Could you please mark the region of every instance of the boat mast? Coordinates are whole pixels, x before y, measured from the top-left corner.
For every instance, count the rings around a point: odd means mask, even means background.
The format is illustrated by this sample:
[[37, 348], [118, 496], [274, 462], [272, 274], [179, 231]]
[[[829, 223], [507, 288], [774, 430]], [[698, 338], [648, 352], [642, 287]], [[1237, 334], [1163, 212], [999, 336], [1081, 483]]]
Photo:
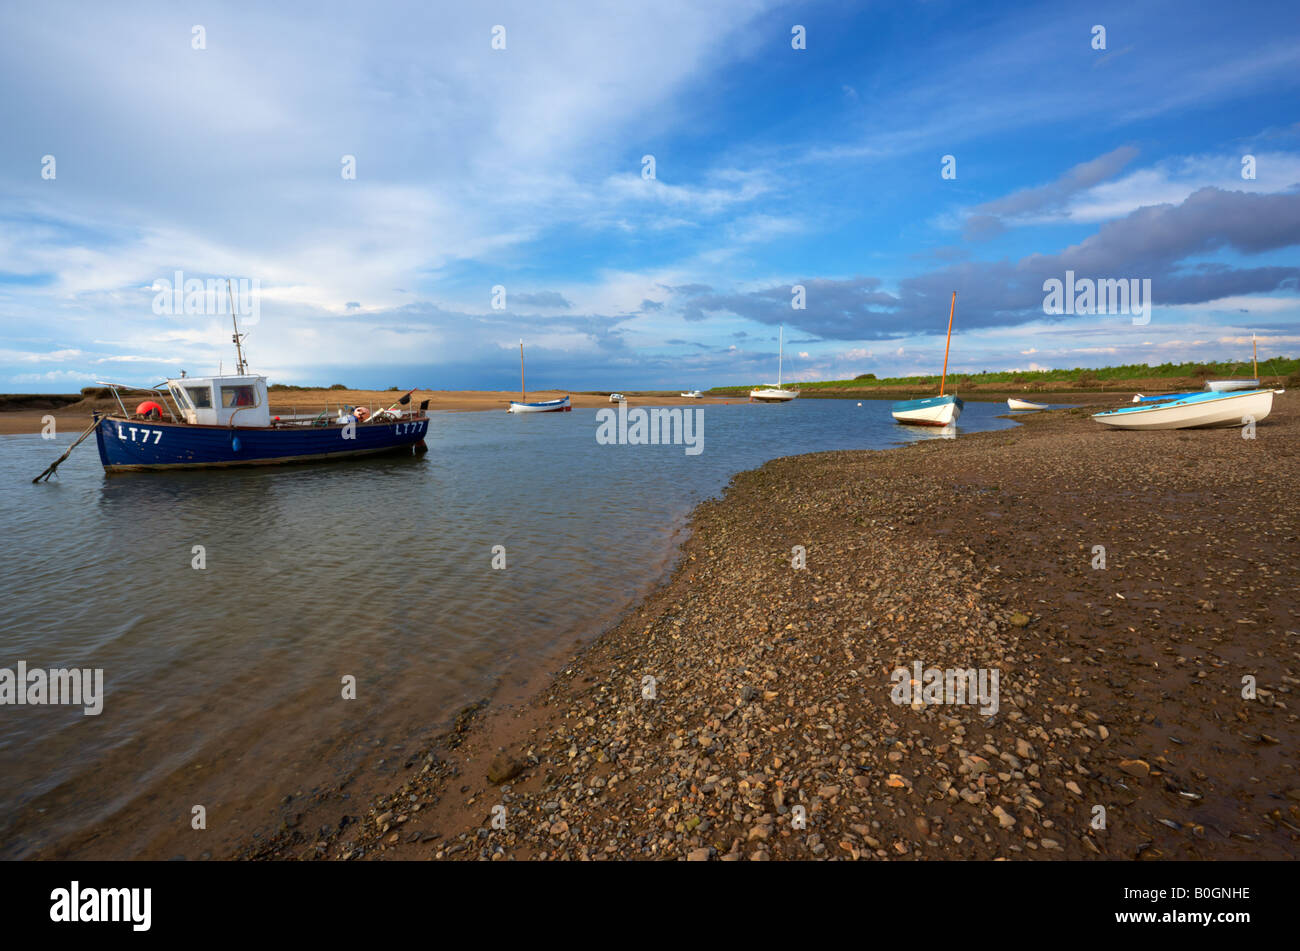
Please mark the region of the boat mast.
[[234, 329], [233, 337], [232, 338], [237, 350], [237, 373], [240, 375], [246, 375], [246, 365], [242, 351], [241, 340], [244, 335], [240, 334], [238, 330], [236, 314], [231, 281], [227, 277], [227, 286], [231, 309], [232, 322]]
[[1253, 377], [1258, 385], [1259, 377], [1257, 367], [1257, 348], [1255, 332], [1252, 331], [1252, 355]]
[[946, 380], [946, 371], [948, 363], [949, 351], [953, 318], [955, 307], [956, 292], [954, 290], [950, 307], [950, 315], [947, 334], [947, 341], [945, 347], [945, 355], [939, 396], [943, 396]]
[[778, 380], [777, 389], [781, 389], [782, 385], [783, 342], [783, 325], [781, 325], [779, 333], [779, 351], [778, 374]]
[[521, 338], [520, 343], [521, 369], [521, 402], [527, 403], [526, 394], [526, 386], [524, 372], [524, 357], [523, 342]]

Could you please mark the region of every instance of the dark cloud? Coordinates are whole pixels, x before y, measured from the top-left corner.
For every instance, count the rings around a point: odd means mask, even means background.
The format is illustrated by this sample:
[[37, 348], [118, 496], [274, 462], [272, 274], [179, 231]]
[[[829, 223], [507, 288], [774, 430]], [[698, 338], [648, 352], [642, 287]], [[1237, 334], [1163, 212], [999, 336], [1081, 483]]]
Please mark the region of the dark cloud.
[[1182, 265], [1188, 259], [1222, 251], [1254, 254], [1300, 245], [1300, 194], [1259, 194], [1203, 188], [1178, 205], [1166, 204], [1141, 208], [1120, 219], [1106, 223], [1092, 236], [1055, 254], [1034, 254], [1016, 261], [966, 261], [901, 280], [897, 297], [881, 290], [878, 278], [805, 281], [807, 310], [792, 310], [790, 286], [779, 286], [744, 294], [692, 296], [681, 309], [686, 320], [698, 320], [722, 311], [767, 324], [782, 323], [826, 339], [854, 340], [883, 339], [945, 329], [950, 294], [958, 292], [960, 326], [965, 329], [1015, 325], [1045, 318], [1043, 282], [1052, 277], [1062, 281], [1068, 269], [1079, 279], [1151, 279], [1154, 305], [1203, 303], [1226, 296], [1270, 292], [1297, 286], [1300, 268], [1283, 266], [1239, 268], [1224, 264]]
[[1033, 214], [1060, 212], [1072, 196], [1112, 177], [1137, 156], [1137, 150], [1129, 146], [1123, 146], [1096, 158], [1073, 167], [1057, 180], [1047, 184], [1024, 189], [975, 207], [966, 221], [964, 235], [970, 240], [981, 240], [993, 237], [1005, 230], [1003, 219]]

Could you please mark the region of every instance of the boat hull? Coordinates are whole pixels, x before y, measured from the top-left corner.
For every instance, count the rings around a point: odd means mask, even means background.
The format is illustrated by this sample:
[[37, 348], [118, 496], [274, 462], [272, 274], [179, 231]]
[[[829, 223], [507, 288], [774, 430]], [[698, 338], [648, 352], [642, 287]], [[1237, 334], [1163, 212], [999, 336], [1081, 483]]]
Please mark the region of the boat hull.
[[957, 422], [965, 403], [958, 397], [947, 395], [893, 403], [890, 413], [899, 424], [942, 427]]
[[1244, 425], [1248, 417], [1258, 423], [1270, 415], [1274, 390], [1253, 391], [1221, 394], [1213, 392], [1194, 394], [1153, 404], [1144, 403], [1092, 415], [1094, 421], [1111, 428], [1131, 430], [1151, 430], [1234, 427]]
[[289, 464], [334, 460], [391, 452], [423, 450], [429, 422], [427, 417], [390, 422], [345, 426], [334, 424], [318, 427], [253, 428], [192, 425], [167, 422], [146, 422], [103, 416], [94, 431], [102, 464], [107, 472], [215, 468]]
[[787, 391], [775, 388], [764, 388], [751, 391], [749, 395], [750, 400], [756, 402], [768, 402], [775, 403], [788, 402], [794, 399], [799, 395], [797, 391]]
[[570, 398], [566, 396], [555, 400], [530, 403], [511, 401], [508, 412], [515, 413], [567, 412], [571, 411]]
[[1207, 381], [1206, 386], [1207, 389], [1214, 392], [1228, 392], [1249, 390], [1253, 390], [1259, 387], [1259, 379], [1252, 379], [1250, 380], [1217, 380]]
[[1015, 410], [1044, 410], [1049, 408], [1048, 405], [1037, 403], [1031, 401], [1009, 398], [1007, 402], [1009, 408]]

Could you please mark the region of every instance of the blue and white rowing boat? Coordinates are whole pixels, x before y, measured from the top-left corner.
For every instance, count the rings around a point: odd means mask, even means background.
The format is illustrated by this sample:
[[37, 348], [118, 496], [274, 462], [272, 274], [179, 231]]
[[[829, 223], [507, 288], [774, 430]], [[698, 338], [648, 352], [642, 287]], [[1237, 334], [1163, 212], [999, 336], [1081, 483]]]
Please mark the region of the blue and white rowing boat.
[[1261, 421], [1270, 414], [1274, 394], [1285, 392], [1281, 390], [1262, 389], [1250, 391], [1221, 393], [1212, 391], [1136, 398], [1134, 405], [1094, 414], [1092, 420], [1111, 428], [1137, 430], [1230, 427]]

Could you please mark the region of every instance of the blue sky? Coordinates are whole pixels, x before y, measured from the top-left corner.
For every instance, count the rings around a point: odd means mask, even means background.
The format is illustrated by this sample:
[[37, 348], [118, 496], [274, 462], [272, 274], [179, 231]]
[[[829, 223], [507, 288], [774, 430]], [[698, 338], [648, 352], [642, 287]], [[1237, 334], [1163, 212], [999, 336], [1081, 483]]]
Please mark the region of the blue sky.
[[[775, 377], [778, 324], [786, 328], [786, 380], [935, 372], [941, 364], [949, 294], [959, 292], [951, 362], [956, 371], [1248, 358], [1253, 330], [1262, 356], [1300, 354], [1300, 15], [1294, 3], [1195, 4], [726, 3], [318, 3], [282, 11], [264, 3], [7, 5], [0, 13], [0, 328], [0, 392], [72, 391], [101, 378], [137, 384], [232, 365], [228, 317], [154, 312], [157, 282], [174, 276], [258, 281], [260, 310], [246, 343], [253, 368], [279, 382], [446, 389], [515, 387], [518, 339], [527, 341], [530, 388], [677, 388], [766, 381]], [[1094, 279], [1151, 279], [1154, 307], [1148, 324], [1110, 315], [1047, 316], [1041, 282], [1069, 270]], [[806, 287], [806, 308], [791, 308], [794, 284]], [[794, 26], [805, 27], [806, 49], [791, 48]], [[342, 177], [343, 156], [355, 156], [356, 179]], [[505, 27], [505, 49], [492, 49], [494, 26]], [[1243, 156], [1254, 156], [1255, 178], [1242, 178]], [[1105, 27], [1105, 49], [1094, 49], [1094, 26]], [[654, 156], [655, 178], [643, 178], [644, 155]], [[955, 177], [942, 177], [944, 155], [955, 158]]]

